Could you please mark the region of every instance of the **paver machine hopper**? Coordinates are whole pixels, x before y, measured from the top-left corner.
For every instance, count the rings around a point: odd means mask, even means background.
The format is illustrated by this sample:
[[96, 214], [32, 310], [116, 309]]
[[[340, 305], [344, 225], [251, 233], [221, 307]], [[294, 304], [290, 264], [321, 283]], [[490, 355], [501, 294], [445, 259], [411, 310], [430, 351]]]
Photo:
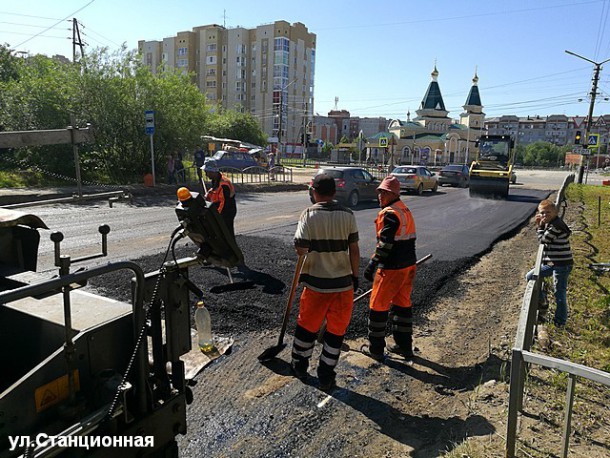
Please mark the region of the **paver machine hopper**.
[[502, 135], [485, 135], [480, 137], [479, 142], [479, 151], [476, 160], [471, 163], [470, 170], [470, 197], [496, 198], [507, 198], [509, 191], [509, 185], [512, 173], [515, 151], [513, 147], [514, 143], [510, 136]]

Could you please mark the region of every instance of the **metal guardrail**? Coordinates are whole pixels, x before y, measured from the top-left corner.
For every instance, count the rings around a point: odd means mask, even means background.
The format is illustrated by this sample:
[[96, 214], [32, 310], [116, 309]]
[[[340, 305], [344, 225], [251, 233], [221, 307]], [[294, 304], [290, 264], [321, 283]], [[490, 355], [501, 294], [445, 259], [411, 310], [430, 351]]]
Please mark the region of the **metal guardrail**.
[[[282, 165], [278, 165], [270, 169], [263, 166], [254, 166], [243, 169], [232, 168], [228, 167], [221, 167], [220, 171], [226, 176], [235, 184], [269, 184], [273, 182], [293, 183], [293, 169]], [[191, 183], [198, 182], [197, 168], [192, 166], [184, 169], [184, 177], [179, 179], [178, 183]]]
[[[534, 277], [526, 286], [516, 336], [511, 358], [509, 405], [505, 457], [510, 458], [515, 458], [517, 431], [518, 414], [523, 408], [523, 396], [527, 364], [534, 364], [568, 373], [569, 377], [567, 390], [563, 432], [561, 458], [567, 458], [568, 450], [575, 385], [577, 376], [610, 386], [610, 374], [593, 368], [547, 356], [530, 352], [533, 341], [538, 308], [539, 294], [542, 282], [540, 275], [543, 253], [543, 246], [539, 245], [535, 267]], [[574, 182], [575, 174], [570, 174], [565, 179], [557, 195], [555, 204], [559, 208], [565, 201], [565, 190], [569, 184]]]

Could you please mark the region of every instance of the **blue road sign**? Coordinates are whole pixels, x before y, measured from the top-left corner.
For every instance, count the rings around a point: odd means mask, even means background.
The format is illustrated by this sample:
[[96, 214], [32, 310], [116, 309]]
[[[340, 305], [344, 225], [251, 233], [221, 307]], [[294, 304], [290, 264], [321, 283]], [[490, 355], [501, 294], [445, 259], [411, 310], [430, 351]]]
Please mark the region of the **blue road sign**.
[[154, 116], [155, 112], [152, 110], [149, 110], [145, 111], [145, 134], [150, 135], [154, 134], [155, 130], [155, 121]]

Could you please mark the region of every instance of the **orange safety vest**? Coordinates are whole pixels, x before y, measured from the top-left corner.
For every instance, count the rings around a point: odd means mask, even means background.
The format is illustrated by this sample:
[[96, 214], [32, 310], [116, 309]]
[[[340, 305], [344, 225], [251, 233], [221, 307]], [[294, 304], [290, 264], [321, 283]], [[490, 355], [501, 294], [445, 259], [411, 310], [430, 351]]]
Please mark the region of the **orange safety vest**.
[[394, 241], [402, 241], [416, 238], [416, 230], [414, 220], [410, 211], [402, 201], [399, 200], [384, 208], [379, 212], [375, 222], [376, 226], [376, 234], [378, 239], [380, 238], [381, 232], [384, 226], [384, 218], [386, 213], [393, 212], [398, 218], [400, 222], [399, 226], [394, 237]]
[[222, 187], [227, 186], [230, 191], [230, 198], [233, 198], [235, 195], [235, 190], [233, 185], [231, 181], [227, 178], [221, 175], [218, 187], [212, 189], [211, 188], [206, 199], [213, 203], [218, 203], [218, 213], [222, 213], [225, 206], [225, 198], [224, 193]]

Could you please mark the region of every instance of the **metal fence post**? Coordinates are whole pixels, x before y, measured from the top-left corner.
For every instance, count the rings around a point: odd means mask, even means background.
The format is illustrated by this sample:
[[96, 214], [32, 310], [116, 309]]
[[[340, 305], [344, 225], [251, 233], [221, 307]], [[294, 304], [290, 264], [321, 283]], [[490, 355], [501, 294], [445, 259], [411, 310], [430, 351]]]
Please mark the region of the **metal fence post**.
[[515, 454], [518, 416], [518, 411], [520, 407], [520, 394], [523, 388], [522, 381], [522, 354], [519, 348], [512, 348], [509, 395], [509, 405], [507, 425], [506, 450], [506, 458], [514, 458]]
[[562, 458], [567, 458], [569, 450], [569, 440], [571, 428], [571, 421], [576, 383], [576, 376], [570, 373], [568, 383], [566, 397], [566, 408], [564, 420], [564, 428], [562, 440], [562, 450], [561, 454]]

